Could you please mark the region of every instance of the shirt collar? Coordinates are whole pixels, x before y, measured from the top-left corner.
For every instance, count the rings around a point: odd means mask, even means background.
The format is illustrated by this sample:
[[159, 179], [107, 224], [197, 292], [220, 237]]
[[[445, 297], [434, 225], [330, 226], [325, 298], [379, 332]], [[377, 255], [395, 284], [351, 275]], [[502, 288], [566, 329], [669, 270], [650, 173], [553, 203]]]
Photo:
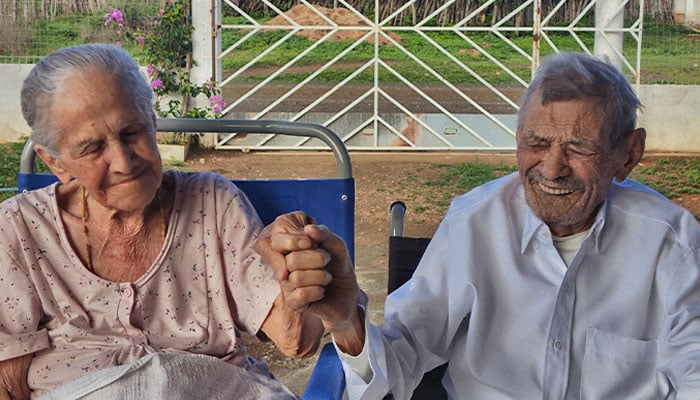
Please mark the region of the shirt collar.
[[[524, 254], [527, 249], [535, 238], [541, 239], [541, 235], [547, 235], [547, 239], [551, 241], [551, 233], [548, 226], [532, 212], [529, 206], [526, 205], [526, 217], [527, 219], [523, 233], [521, 243], [521, 254]], [[606, 218], [614, 189], [612, 186], [607, 197], [598, 209], [594, 222], [589, 231], [588, 235], [584, 240], [585, 243], [592, 239], [594, 248], [596, 252], [600, 252], [600, 239], [602, 230], [605, 224]]]

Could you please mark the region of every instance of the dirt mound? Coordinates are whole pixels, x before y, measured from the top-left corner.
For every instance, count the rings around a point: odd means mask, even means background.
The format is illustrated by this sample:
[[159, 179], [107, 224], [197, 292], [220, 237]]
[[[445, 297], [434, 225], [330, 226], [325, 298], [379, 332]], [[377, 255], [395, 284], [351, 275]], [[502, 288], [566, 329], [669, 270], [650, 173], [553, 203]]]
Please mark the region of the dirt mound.
[[[303, 26], [319, 26], [328, 27], [334, 25], [328, 21], [331, 21], [339, 26], [367, 26], [367, 30], [358, 29], [340, 30], [334, 33], [328, 40], [340, 41], [351, 40], [356, 41], [369, 32], [370, 26], [365, 19], [351, 10], [344, 8], [330, 8], [314, 5], [312, 9], [303, 4], [300, 4], [293, 7], [285, 13], [274, 18], [263, 24], [268, 25], [293, 25], [288, 19], [292, 20], [297, 24]], [[297, 33], [312, 40], [319, 40], [332, 29], [328, 29], [307, 29]], [[380, 45], [388, 45], [393, 44], [387, 38], [380, 35], [379, 40]], [[388, 31], [386, 34], [396, 41], [400, 43], [400, 37]], [[374, 34], [364, 40], [369, 43], [374, 43]]]

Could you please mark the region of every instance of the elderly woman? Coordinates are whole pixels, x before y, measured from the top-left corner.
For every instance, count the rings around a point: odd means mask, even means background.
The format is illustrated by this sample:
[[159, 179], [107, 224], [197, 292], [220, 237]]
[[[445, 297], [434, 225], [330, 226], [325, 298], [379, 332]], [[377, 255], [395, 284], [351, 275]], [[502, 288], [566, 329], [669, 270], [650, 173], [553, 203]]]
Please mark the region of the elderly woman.
[[[23, 114], [31, 128], [38, 155], [61, 181], [57, 184], [9, 199], [0, 206], [0, 291], [3, 303], [0, 315], [0, 398], [22, 399], [46, 394], [77, 378], [148, 357], [168, 355], [158, 362], [166, 365], [174, 356], [183, 355], [176, 369], [182, 373], [182, 364], [196, 359], [194, 372], [234, 368], [248, 372], [260, 370], [260, 364], [247, 355], [239, 332], [244, 331], [271, 339], [288, 356], [306, 356], [316, 351], [323, 329], [319, 320], [286, 307], [276, 278], [251, 247], [262, 225], [245, 195], [226, 178], [207, 173], [163, 172], [155, 138], [155, 117], [152, 107], [152, 91], [133, 59], [121, 48], [109, 45], [83, 45], [56, 51], [37, 64], [24, 83], [21, 100]], [[184, 372], [182, 379], [212, 379], [193, 388], [204, 398], [209, 384], [231, 384], [210, 371], [198, 378]], [[273, 387], [280, 382], [260, 380]], [[212, 363], [205, 368], [199, 362]]]

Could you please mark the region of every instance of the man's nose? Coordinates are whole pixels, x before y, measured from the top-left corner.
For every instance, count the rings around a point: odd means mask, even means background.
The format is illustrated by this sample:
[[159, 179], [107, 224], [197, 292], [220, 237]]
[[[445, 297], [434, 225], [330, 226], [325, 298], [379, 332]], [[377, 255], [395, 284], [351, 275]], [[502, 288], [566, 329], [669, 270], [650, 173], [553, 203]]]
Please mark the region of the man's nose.
[[570, 175], [571, 173], [571, 169], [569, 165], [568, 158], [565, 149], [558, 146], [551, 146], [544, 158], [542, 160], [540, 170], [542, 174], [546, 179], [553, 180]]

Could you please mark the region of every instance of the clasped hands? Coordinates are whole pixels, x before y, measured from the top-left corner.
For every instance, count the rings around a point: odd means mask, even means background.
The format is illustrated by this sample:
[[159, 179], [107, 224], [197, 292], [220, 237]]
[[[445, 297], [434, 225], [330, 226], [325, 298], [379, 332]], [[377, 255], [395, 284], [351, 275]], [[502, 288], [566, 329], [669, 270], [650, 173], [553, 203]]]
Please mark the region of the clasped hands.
[[267, 262], [274, 271], [279, 281], [283, 297], [287, 306], [300, 312], [309, 312], [321, 319], [325, 329], [332, 333], [344, 329], [357, 318], [357, 307], [360, 291], [350, 257], [344, 241], [325, 226], [315, 224], [314, 220], [301, 212], [294, 212], [280, 216], [263, 230], [255, 244], [255, 249]]

